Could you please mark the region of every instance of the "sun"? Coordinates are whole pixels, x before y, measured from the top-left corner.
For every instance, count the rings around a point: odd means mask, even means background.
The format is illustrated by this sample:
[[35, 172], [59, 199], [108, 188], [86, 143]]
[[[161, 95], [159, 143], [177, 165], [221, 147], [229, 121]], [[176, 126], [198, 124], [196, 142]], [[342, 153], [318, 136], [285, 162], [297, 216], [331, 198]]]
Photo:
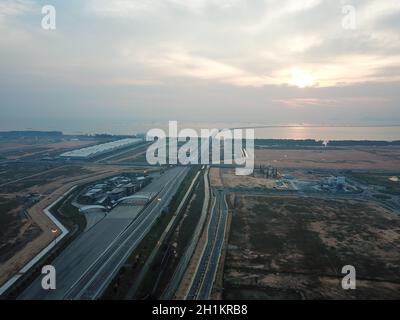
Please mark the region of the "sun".
[[316, 82], [314, 78], [311, 74], [301, 70], [297, 69], [293, 69], [292, 72], [292, 77], [288, 84], [296, 86], [299, 88], [303, 88], [310, 87], [314, 86]]

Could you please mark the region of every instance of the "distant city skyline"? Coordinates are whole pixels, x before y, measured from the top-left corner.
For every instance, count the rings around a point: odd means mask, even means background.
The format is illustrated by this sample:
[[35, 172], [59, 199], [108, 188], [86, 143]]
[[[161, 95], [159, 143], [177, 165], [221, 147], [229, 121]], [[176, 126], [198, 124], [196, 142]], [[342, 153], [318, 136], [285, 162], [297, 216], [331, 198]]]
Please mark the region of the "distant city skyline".
[[[254, 0], [195, 0], [113, 1], [99, 0], [77, 1], [6, 0], [0, 3], [0, 130], [24, 127], [39, 129], [62, 123], [84, 122], [90, 128], [100, 121], [160, 121], [251, 122], [267, 124], [289, 124], [293, 123], [373, 125], [400, 124], [400, 3], [395, 0], [359, 0], [347, 1], [313, 0], [302, 1]], [[56, 8], [57, 30], [42, 30], [42, 7], [48, 3]], [[345, 28], [343, 21], [349, 13], [345, 6], [354, 8], [355, 28]]]

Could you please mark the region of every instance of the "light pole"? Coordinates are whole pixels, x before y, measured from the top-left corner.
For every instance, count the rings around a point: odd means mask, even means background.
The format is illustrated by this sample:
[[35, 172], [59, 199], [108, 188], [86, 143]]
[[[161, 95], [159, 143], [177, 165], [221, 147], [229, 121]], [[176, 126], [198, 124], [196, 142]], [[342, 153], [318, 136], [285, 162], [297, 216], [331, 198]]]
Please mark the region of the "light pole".
[[56, 228], [52, 228], [51, 231], [53, 235], [55, 235], [54, 241], [54, 245], [56, 245], [57, 237], [58, 229]]

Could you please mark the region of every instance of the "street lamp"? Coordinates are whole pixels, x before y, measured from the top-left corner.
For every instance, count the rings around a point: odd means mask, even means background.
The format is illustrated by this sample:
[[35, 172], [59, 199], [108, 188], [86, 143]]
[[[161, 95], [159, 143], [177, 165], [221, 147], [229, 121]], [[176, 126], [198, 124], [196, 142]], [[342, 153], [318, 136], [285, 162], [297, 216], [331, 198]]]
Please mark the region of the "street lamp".
[[54, 243], [56, 245], [57, 236], [58, 230], [59, 232], [58, 228], [53, 228], [52, 227], [51, 232], [54, 236], [55, 234]]

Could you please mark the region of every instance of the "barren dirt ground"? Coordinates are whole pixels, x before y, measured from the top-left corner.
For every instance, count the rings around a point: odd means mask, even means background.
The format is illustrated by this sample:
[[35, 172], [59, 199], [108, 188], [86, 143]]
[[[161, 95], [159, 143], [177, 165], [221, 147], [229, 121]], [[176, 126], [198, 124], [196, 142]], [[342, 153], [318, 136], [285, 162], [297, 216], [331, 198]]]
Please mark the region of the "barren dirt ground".
[[19, 159], [23, 157], [30, 156], [37, 154], [41, 154], [52, 151], [83, 148], [84, 147], [95, 144], [97, 142], [94, 140], [86, 140], [82, 141], [76, 140], [71, 140], [67, 141], [63, 141], [51, 143], [33, 143], [27, 144], [11, 142], [0, 142], [0, 148], [2, 151], [2, 153], [8, 153], [7, 158], [11, 160]]
[[372, 148], [342, 149], [338, 150], [332, 149], [286, 150], [264, 149], [255, 149], [255, 164], [271, 165], [280, 168], [296, 168], [319, 169], [338, 169], [342, 170], [351, 169], [398, 170], [400, 167], [400, 148]]
[[[224, 284], [224, 298], [276, 299], [348, 299], [352, 298], [371, 299], [400, 299], [400, 217], [374, 203], [346, 200], [331, 200], [315, 198], [306, 198], [275, 196], [240, 196], [236, 206], [232, 221], [227, 258], [225, 263]], [[341, 287], [341, 268], [346, 265], [352, 265], [356, 268], [357, 278], [357, 290], [344, 291]]]
[[217, 168], [213, 167], [215, 168], [210, 168], [210, 172], [209, 177], [211, 185], [211, 186], [216, 187], [222, 187], [223, 185], [220, 174], [221, 169], [219, 168]]
[[275, 179], [267, 179], [259, 175], [251, 176], [239, 176], [235, 175], [234, 169], [221, 169], [221, 173], [223, 184], [226, 186], [234, 188], [236, 187], [253, 188], [266, 188], [271, 189], [275, 187], [276, 185]]

